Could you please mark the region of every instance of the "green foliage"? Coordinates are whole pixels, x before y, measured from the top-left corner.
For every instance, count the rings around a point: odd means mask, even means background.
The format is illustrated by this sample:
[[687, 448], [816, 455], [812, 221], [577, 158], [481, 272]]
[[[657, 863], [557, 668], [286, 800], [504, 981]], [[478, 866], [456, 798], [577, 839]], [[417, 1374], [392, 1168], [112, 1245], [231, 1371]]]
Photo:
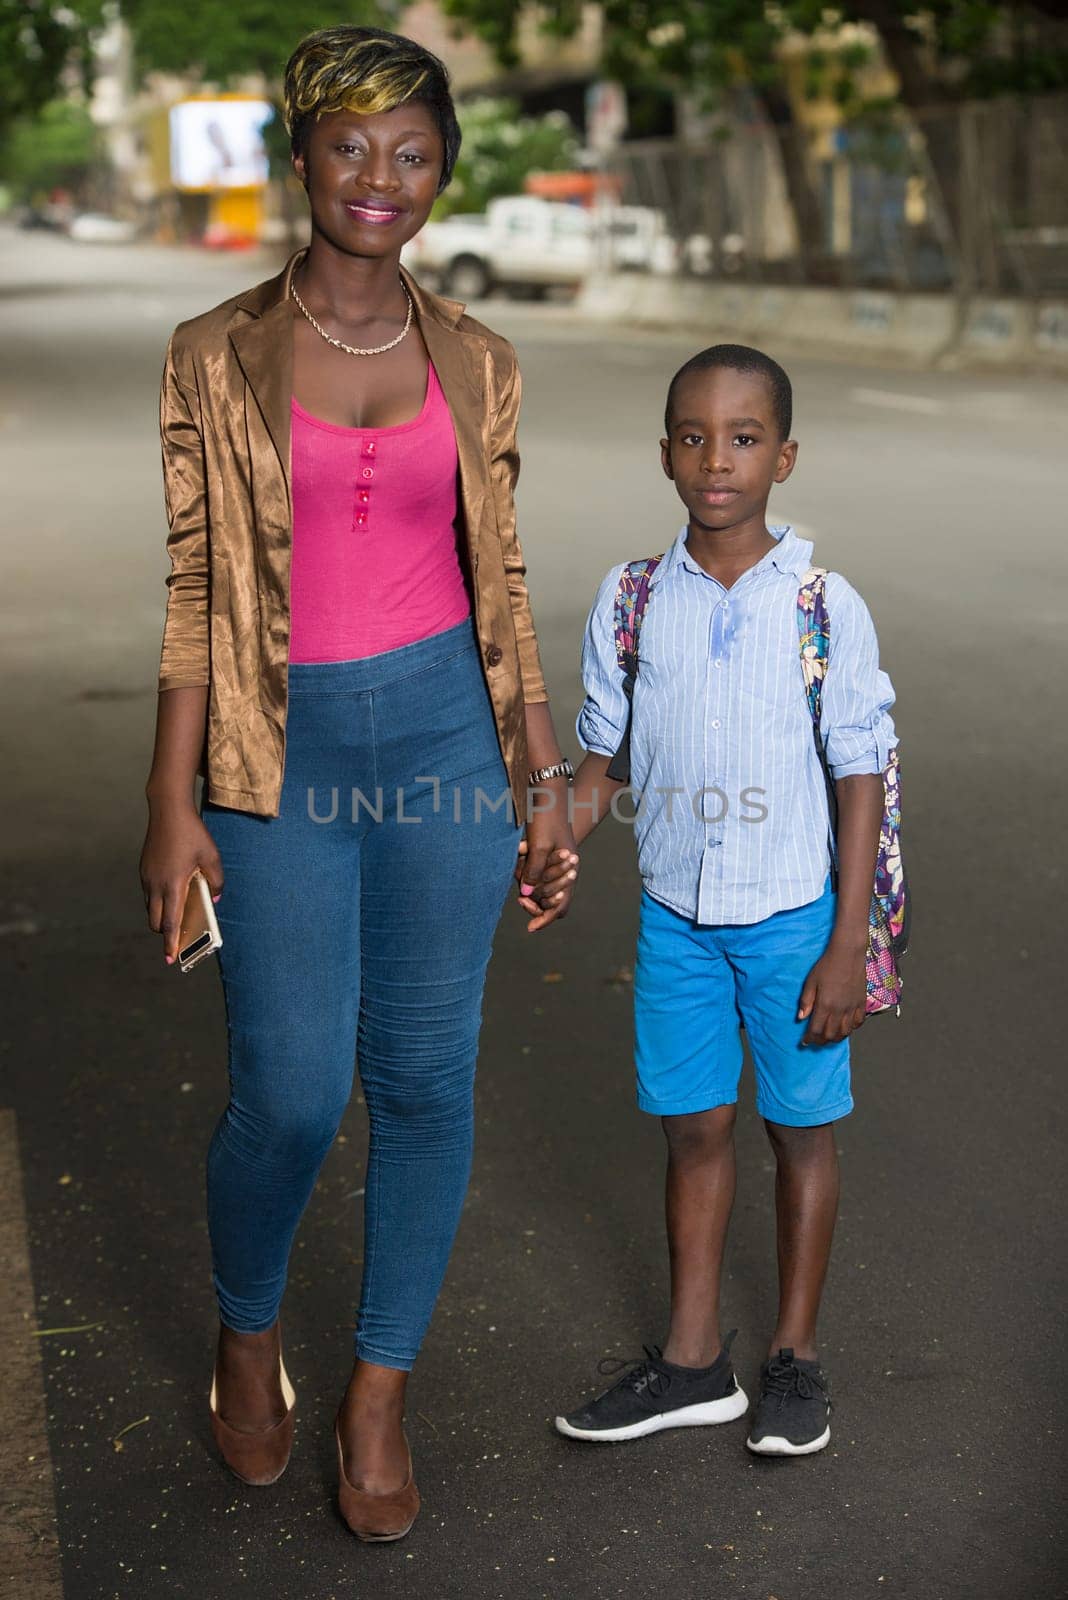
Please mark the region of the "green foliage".
[[[117, 9], [131, 29], [136, 73], [143, 75], [152, 70], [192, 75], [222, 85], [243, 74], [259, 71], [279, 81], [286, 60], [299, 39], [312, 29], [339, 23], [338, 8], [328, 0], [0, 0], [0, 128], [34, 113], [59, 93], [64, 69], [75, 64], [86, 90], [91, 85], [91, 37]], [[395, 26], [403, 0], [354, 0], [342, 20], [368, 25]]]
[[537, 117], [520, 117], [518, 105], [512, 100], [482, 98], [462, 103], [457, 109], [464, 139], [452, 184], [439, 201], [434, 216], [444, 216], [456, 212], [481, 212], [493, 197], [522, 192], [524, 178], [533, 172], [573, 169], [577, 155], [577, 140], [567, 115], [553, 112]]
[[[455, 0], [442, 0], [441, 8], [445, 15], [466, 25], [486, 42], [502, 65], [512, 68], [519, 63], [516, 34], [524, 0]], [[552, 6], [544, 22], [548, 29], [559, 31], [555, 14], [562, 6]]]
[[[825, 24], [829, 12], [822, 0], [780, 0], [776, 5], [737, 0], [603, 0], [603, 72], [635, 90], [652, 86], [687, 90], [708, 108], [715, 105], [729, 85], [744, 80], [758, 89], [781, 83], [779, 51], [783, 40], [793, 29], [811, 33]], [[522, 5], [515, 0], [501, 6], [493, 0], [441, 0], [445, 13], [481, 34], [507, 65], [516, 61], [515, 27]], [[565, 35], [577, 30], [583, 7], [575, 0], [546, 0], [538, 7], [542, 25], [548, 32]], [[808, 92], [815, 92], [822, 72], [809, 68]]]
[[46, 104], [36, 115], [18, 119], [10, 126], [0, 154], [0, 174], [18, 198], [29, 199], [36, 193], [58, 186], [75, 187], [94, 163], [98, 153], [99, 135], [85, 108], [66, 99]]
[[89, 37], [102, 21], [105, 0], [72, 0], [67, 4], [52, 4], [50, 0], [0, 0], [0, 130], [20, 119], [31, 117], [56, 96], [63, 70], [71, 60], [83, 65], [83, 82], [88, 80]]
[[[713, 104], [726, 86], [743, 79], [758, 91], [782, 86], [780, 47], [788, 33], [811, 35], [841, 23], [868, 23], [878, 31], [890, 28], [919, 55], [930, 52], [936, 65], [932, 85], [947, 97], [1052, 89], [1068, 84], [1068, 54], [1048, 49], [1035, 33], [1037, 8], [1018, 0], [845, 0], [833, 7], [822, 0], [778, 0], [773, 4], [742, 0], [603, 0], [604, 71], [631, 86], [658, 82], [693, 93], [706, 104]], [[516, 63], [515, 30], [523, 0], [441, 0], [445, 13], [482, 35], [507, 65]], [[829, 93], [848, 111], [861, 108], [855, 77], [870, 55], [861, 44], [843, 50], [815, 50], [806, 66], [805, 94]], [[579, 0], [542, 0], [539, 10], [546, 31], [563, 35], [575, 32], [582, 17]]]
[[978, 61], [971, 67], [964, 82], [964, 92], [979, 98], [989, 98], [1003, 94], [1037, 95], [1054, 92], [1068, 87], [1068, 51], [1035, 49], [1022, 51], [1009, 58], [992, 57]]
[[[995, 31], [1013, 7], [981, 0], [929, 0], [922, 9], [929, 35], [933, 37], [941, 54], [946, 57], [956, 57], [972, 60], [988, 46]], [[901, 12], [908, 16], [903, 6]]]
[[[1033, 5], [1026, 0], [932, 0], [916, 11], [903, 0], [892, 0], [892, 4], [918, 44], [930, 41], [939, 62], [943, 84], [948, 81], [952, 95], [959, 98], [984, 98], [1002, 94], [1040, 94], [1068, 86], [1068, 56], [1063, 35], [1052, 45], [1041, 20], [1065, 15], [1059, 4]], [[856, 0], [856, 8], [863, 17], [867, 9], [862, 0]]]
[[141, 73], [158, 70], [182, 74], [191, 72], [202, 79], [220, 84], [257, 70], [279, 81], [288, 57], [302, 36], [320, 27], [335, 26], [340, 22], [387, 27], [394, 25], [399, 5], [388, 0], [355, 0], [340, 17], [337, 5], [325, 0], [184, 0], [121, 0], [123, 14], [132, 31], [136, 66]]

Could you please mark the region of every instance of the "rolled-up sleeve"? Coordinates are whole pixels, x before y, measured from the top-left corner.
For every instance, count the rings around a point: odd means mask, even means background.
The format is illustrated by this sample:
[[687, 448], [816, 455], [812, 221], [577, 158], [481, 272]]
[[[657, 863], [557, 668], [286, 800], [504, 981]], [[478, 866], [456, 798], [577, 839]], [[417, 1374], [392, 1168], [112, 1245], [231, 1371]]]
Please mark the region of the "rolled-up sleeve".
[[823, 687], [821, 728], [829, 766], [834, 779], [883, 772], [891, 749], [897, 742], [890, 710], [896, 697], [888, 675], [880, 670], [877, 638], [872, 620], [864, 602], [845, 580], [832, 573], [827, 580], [827, 607], [830, 618], [830, 641], [828, 663]]
[[526, 565], [517, 532], [514, 494], [520, 465], [517, 443], [517, 431], [522, 385], [515, 353], [509, 348], [510, 362], [501, 382], [499, 397], [491, 424], [490, 471], [505, 573], [517, 647], [524, 703], [536, 703], [548, 700], [525, 577]]
[[169, 530], [167, 550], [171, 563], [158, 685], [159, 690], [208, 686], [210, 677], [209, 609], [210, 569], [204, 448], [198, 394], [182, 380], [172, 338], [168, 345], [160, 392], [160, 428], [165, 504]]
[[588, 618], [583, 642], [581, 667], [585, 698], [576, 722], [576, 731], [580, 743], [587, 752], [611, 756], [615, 754], [626, 728], [628, 704], [623, 688], [623, 677], [617, 661], [614, 632], [615, 595], [623, 567], [617, 565], [603, 580]]

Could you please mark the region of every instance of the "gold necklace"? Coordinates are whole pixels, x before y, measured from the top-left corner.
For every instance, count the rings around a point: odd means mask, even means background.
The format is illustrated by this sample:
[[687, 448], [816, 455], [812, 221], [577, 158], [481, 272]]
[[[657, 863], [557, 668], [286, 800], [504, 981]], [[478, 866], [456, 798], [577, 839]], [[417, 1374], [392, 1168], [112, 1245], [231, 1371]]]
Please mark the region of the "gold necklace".
[[362, 348], [351, 346], [329, 335], [312, 315], [301, 299], [292, 283], [290, 289], [293, 298], [302, 313], [324, 340], [343, 351], [354, 356], [369, 356], [386, 352], [397, 346], [409, 332], [413, 320], [414, 306], [412, 297], [401, 279], [401, 286], [405, 294], [408, 307], [406, 320], [403, 329], [393, 340], [379, 346]]

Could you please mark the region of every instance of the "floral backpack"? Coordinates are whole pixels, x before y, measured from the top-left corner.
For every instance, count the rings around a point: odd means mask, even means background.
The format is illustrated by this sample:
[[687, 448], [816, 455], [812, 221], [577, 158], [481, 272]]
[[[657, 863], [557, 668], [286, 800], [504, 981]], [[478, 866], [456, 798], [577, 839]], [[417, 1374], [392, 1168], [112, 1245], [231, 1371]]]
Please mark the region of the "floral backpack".
[[[908, 946], [911, 904], [901, 852], [900, 770], [896, 747], [892, 749], [882, 775], [885, 799], [869, 920], [869, 936], [866, 963], [866, 1014], [900, 1010], [901, 979], [897, 964]], [[800, 657], [818, 756], [826, 784], [831, 828], [830, 842], [832, 881], [837, 884], [837, 859], [835, 841], [837, 807], [834, 781], [827, 761], [820, 724], [822, 686], [829, 655], [830, 623], [825, 594], [826, 569], [814, 568], [803, 577], [797, 603]], [[634, 689], [639, 667], [639, 636], [649, 597], [650, 580], [663, 557], [655, 556], [628, 563], [622, 570], [614, 599], [614, 634], [617, 659], [629, 708], [625, 732], [605, 774], [615, 782], [630, 783], [630, 746]]]
[[648, 604], [650, 580], [664, 556], [658, 555], [630, 562], [622, 570], [615, 595], [614, 610], [614, 635], [617, 661], [623, 676], [623, 688], [628, 703], [627, 720], [623, 738], [606, 771], [606, 775], [615, 782], [630, 783], [630, 746], [633, 715], [633, 693], [638, 671], [638, 643], [642, 621]]
[[[890, 1010], [900, 1011], [901, 979], [898, 964], [908, 947], [911, 904], [901, 850], [900, 766], [896, 747], [890, 750], [883, 773], [884, 804], [869, 921], [866, 1011], [869, 1015]], [[834, 781], [828, 765], [820, 727], [822, 686], [829, 655], [830, 625], [825, 589], [826, 569], [812, 568], [802, 579], [796, 607], [801, 659], [817, 752], [827, 788], [831, 827], [832, 877], [837, 878], [836, 838], [837, 808]]]

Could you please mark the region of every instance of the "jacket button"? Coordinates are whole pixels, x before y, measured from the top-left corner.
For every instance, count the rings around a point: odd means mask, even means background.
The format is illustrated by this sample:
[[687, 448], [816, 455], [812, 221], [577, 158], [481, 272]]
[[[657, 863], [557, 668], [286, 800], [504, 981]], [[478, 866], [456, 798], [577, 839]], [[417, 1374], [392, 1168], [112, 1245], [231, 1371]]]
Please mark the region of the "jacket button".
[[488, 646], [485, 652], [485, 658], [487, 663], [491, 668], [499, 665], [503, 658], [503, 652], [501, 648], [495, 644]]

